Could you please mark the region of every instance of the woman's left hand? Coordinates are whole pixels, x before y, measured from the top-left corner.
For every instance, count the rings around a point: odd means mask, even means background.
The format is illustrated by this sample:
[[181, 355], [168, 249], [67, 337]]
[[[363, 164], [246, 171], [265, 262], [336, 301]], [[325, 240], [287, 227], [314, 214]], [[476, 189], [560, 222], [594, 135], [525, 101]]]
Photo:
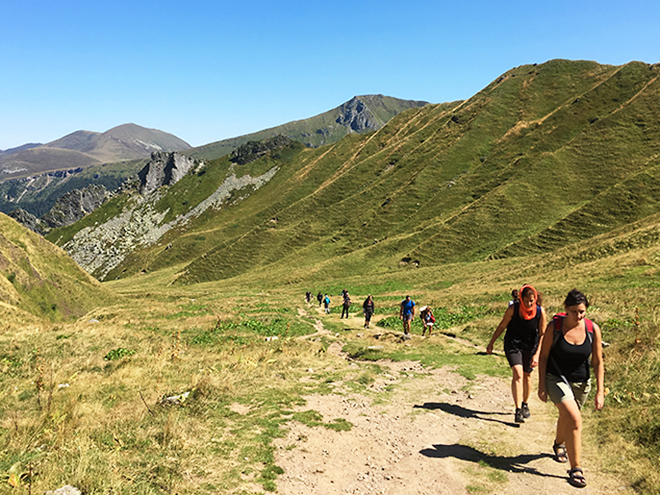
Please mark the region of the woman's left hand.
[[604, 406], [604, 393], [597, 393], [595, 399], [595, 410], [601, 410]]
[[539, 354], [537, 353], [535, 353], [532, 357], [530, 365], [532, 369], [536, 368], [538, 366], [539, 360]]

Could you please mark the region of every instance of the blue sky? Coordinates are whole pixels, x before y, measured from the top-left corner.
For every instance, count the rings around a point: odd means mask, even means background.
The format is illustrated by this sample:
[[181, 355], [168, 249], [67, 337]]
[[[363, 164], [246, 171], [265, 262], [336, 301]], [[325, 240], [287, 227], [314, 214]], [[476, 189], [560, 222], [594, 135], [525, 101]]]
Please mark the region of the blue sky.
[[468, 98], [511, 67], [558, 58], [585, 59], [618, 66], [634, 59], [650, 63], [660, 62], [660, 2], [652, 1], [465, 1], [264, 1], [144, 0], [104, 2], [58, 0], [0, 0], [0, 150], [31, 142], [48, 142], [80, 129], [102, 132], [128, 122], [171, 132], [195, 146], [306, 118], [336, 107], [356, 94], [383, 94], [400, 98], [442, 102]]

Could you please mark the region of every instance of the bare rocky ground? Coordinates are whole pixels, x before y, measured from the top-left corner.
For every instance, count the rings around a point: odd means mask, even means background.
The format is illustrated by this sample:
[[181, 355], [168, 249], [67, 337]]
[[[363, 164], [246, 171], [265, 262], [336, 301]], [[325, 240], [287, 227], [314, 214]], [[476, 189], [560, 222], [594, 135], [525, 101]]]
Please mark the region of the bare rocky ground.
[[[449, 369], [426, 369], [416, 362], [378, 362], [389, 369], [370, 386], [370, 392], [364, 395], [352, 393], [343, 383], [336, 383], [335, 394], [306, 396], [307, 405], [299, 410], [311, 409], [322, 413], [325, 422], [343, 418], [353, 424], [352, 430], [338, 432], [321, 427], [310, 427], [294, 422], [287, 437], [276, 441], [276, 463], [286, 471], [278, 479], [278, 494], [453, 494], [476, 493], [501, 494], [558, 494], [578, 492], [594, 494], [633, 493], [623, 482], [601, 471], [595, 449], [584, 441], [582, 465], [589, 485], [583, 489], [572, 488], [567, 482], [567, 464], [558, 464], [551, 456], [556, 414], [553, 406], [540, 402], [533, 394], [529, 404], [533, 416], [520, 426], [514, 424], [509, 380], [481, 376], [471, 382]], [[342, 346], [338, 345], [328, 351], [339, 353]], [[324, 329], [319, 321], [317, 328], [321, 334]]]

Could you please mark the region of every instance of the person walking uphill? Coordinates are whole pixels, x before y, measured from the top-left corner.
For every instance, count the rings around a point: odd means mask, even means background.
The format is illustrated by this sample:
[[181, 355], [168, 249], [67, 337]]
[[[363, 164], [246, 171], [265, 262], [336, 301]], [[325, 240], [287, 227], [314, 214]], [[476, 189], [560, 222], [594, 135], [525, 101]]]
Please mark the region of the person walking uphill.
[[528, 405], [531, 387], [531, 373], [538, 364], [539, 356], [539, 340], [546, 328], [547, 318], [545, 310], [541, 307], [541, 300], [536, 290], [531, 285], [524, 285], [520, 291], [520, 299], [508, 307], [500, 323], [497, 327], [486, 349], [488, 354], [492, 354], [494, 344], [505, 329], [507, 330], [504, 339], [504, 350], [512, 371], [512, 380], [511, 387], [515, 410], [515, 423], [524, 423], [525, 419], [531, 416]]
[[344, 317], [348, 318], [349, 316], [349, 309], [351, 302], [348, 292], [346, 292], [343, 299], [342, 308], [342, 313], [340, 317], [340, 319]]
[[330, 299], [326, 293], [324, 297], [323, 296], [324, 312], [327, 314], [331, 313], [330, 312], [330, 303], [331, 303]]
[[364, 328], [367, 329], [370, 327], [370, 321], [372, 317], [375, 312], [375, 308], [372, 296], [370, 293], [363, 303], [363, 311], [365, 319]]
[[400, 315], [399, 315], [403, 322], [404, 334], [409, 339], [411, 323], [413, 320], [415, 312], [415, 303], [411, 299], [409, 295], [407, 295], [400, 305]]
[[568, 293], [564, 303], [566, 314], [557, 314], [549, 324], [542, 339], [539, 360], [539, 377], [538, 396], [545, 403], [549, 397], [556, 406], [559, 412], [553, 448], [556, 462], [570, 462], [569, 483], [576, 487], [585, 487], [587, 483], [580, 464], [582, 427], [581, 409], [585, 403], [591, 387], [589, 364], [590, 356], [596, 378], [597, 386], [595, 401], [595, 410], [601, 410], [604, 405], [604, 366], [602, 354], [602, 337], [600, 327], [585, 317], [589, 303], [585, 295], [575, 288]]

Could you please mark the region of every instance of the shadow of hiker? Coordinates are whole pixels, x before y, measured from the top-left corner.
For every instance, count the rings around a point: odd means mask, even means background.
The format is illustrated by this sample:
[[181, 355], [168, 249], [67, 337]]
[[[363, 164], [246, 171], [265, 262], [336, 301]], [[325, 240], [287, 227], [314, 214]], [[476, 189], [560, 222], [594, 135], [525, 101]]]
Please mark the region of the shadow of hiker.
[[429, 403], [425, 403], [422, 405], [414, 405], [413, 408], [421, 408], [431, 410], [438, 410], [463, 418], [472, 418], [487, 421], [497, 422], [509, 426], [518, 428], [520, 425], [514, 422], [510, 422], [488, 417], [484, 417], [484, 415], [507, 415], [510, 413], [476, 411], [455, 404], [441, 403], [436, 403], [433, 402]]
[[433, 445], [433, 448], [422, 449], [420, 453], [425, 456], [431, 458], [446, 458], [451, 457], [462, 460], [477, 463], [484, 463], [492, 468], [508, 472], [533, 474], [538, 476], [562, 479], [565, 477], [541, 472], [535, 468], [524, 466], [529, 462], [546, 457], [553, 457], [549, 454], [523, 454], [516, 456], [500, 456], [484, 453], [472, 447], [456, 444], [451, 445]]

